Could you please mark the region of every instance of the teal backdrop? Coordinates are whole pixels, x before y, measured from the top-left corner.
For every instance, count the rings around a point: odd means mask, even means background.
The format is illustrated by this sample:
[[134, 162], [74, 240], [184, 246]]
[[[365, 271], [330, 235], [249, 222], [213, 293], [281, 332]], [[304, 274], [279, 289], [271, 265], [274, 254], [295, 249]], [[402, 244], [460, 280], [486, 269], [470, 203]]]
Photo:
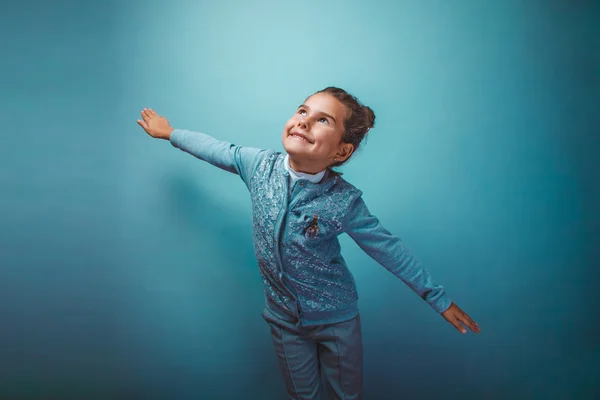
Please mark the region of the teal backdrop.
[[338, 1], [107, 1], [3, 2], [0, 18], [0, 85], [2, 141], [0, 148], [0, 399], [280, 399], [285, 393], [266, 322], [262, 321], [263, 291], [253, 253], [249, 196], [242, 181], [145, 134], [135, 123], [143, 106], [155, 109], [177, 127], [201, 131], [238, 144], [282, 150], [280, 136], [284, 123], [309, 94], [330, 85], [342, 86], [375, 110], [377, 121], [363, 149], [341, 172], [364, 192], [366, 202], [389, 230], [401, 237], [459, 305], [481, 325], [481, 334], [461, 335], [389, 272], [369, 258], [347, 237], [341, 237], [344, 254], [358, 283], [364, 335], [364, 386], [366, 399], [591, 399], [600, 397], [600, 330], [598, 322], [600, 145], [600, 15], [597, 1]]

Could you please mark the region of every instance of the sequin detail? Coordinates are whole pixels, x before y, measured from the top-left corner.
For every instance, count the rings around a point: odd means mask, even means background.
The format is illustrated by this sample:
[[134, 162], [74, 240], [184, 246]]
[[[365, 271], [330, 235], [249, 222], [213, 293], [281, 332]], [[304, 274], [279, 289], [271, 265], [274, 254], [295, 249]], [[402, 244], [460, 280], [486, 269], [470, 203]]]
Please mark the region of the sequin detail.
[[286, 193], [285, 177], [277, 173], [273, 169], [278, 156], [277, 152], [267, 156], [260, 162], [252, 179], [251, 190], [253, 217], [254, 246], [260, 272], [264, 285], [267, 298], [291, 311], [292, 297], [281, 280], [281, 273], [276, 255], [277, 240], [275, 238], [275, 225], [284, 202]]
[[355, 282], [341, 255], [338, 235], [342, 233], [344, 218], [351, 204], [361, 193], [337, 175], [329, 177], [325, 182], [318, 184], [307, 182], [302, 185], [296, 185], [288, 200], [288, 177], [282, 165], [284, 156], [279, 153], [271, 153], [260, 162], [252, 178], [251, 187], [255, 251], [268, 300], [272, 301], [294, 313], [299, 312], [332, 311], [353, 303], [358, 299]]

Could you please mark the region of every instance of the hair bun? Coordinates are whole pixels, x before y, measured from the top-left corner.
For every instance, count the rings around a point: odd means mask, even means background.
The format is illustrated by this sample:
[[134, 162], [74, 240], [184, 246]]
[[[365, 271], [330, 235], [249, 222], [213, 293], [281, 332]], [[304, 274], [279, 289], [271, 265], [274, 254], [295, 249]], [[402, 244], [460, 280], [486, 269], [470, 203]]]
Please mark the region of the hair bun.
[[375, 115], [373, 111], [370, 107], [366, 106], [363, 106], [363, 110], [365, 114], [368, 124], [367, 129], [371, 129], [374, 126], [375, 122]]

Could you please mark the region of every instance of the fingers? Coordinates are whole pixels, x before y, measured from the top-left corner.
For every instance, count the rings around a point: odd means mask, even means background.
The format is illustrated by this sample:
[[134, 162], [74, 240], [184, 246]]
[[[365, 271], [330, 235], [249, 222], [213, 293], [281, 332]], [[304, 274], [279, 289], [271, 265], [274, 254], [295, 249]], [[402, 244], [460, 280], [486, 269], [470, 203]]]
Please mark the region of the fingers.
[[472, 320], [469, 316], [456, 305], [452, 304], [451, 306], [443, 315], [447, 321], [453, 325], [458, 331], [464, 334], [467, 332], [465, 326], [475, 333], [479, 333], [480, 329], [477, 323]]
[[457, 318], [452, 318], [450, 321], [453, 326], [460, 332], [465, 335], [467, 331], [466, 330], [461, 324], [460, 320]]
[[478, 334], [479, 330], [479, 329], [478, 325], [474, 322], [465, 314], [457, 317], [457, 323], [460, 328], [459, 329], [463, 334], [466, 333], [466, 329], [462, 326], [464, 325], [472, 331]]
[[466, 313], [463, 313], [463, 318], [461, 322], [474, 332], [478, 333], [480, 330], [478, 324], [471, 319]]
[[146, 122], [142, 120], [139, 120], [138, 118], [137, 123], [145, 130], [149, 129], [148, 128], [148, 126]]
[[467, 313], [466, 313], [461, 309], [457, 307], [456, 306], [457, 309], [456, 316], [460, 323], [464, 324], [467, 327], [474, 332], [479, 332], [479, 328], [476, 322], [473, 321]]
[[144, 108], [141, 113], [141, 115], [145, 122], [149, 122], [149, 120], [158, 116], [154, 110], [148, 108]]
[[144, 121], [147, 122], [151, 119], [151, 116], [148, 110], [149, 109], [144, 108], [141, 112], [141, 115]]

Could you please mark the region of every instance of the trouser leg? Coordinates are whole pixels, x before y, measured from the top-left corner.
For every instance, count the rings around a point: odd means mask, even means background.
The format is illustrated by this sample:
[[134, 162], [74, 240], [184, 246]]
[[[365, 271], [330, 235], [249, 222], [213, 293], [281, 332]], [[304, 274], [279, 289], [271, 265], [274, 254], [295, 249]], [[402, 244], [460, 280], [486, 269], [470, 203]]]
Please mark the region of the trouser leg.
[[363, 368], [362, 333], [361, 328], [360, 315], [351, 320], [320, 327], [313, 335], [317, 343], [320, 366], [327, 383], [330, 399], [356, 400], [362, 398], [363, 375], [362, 377]]
[[283, 375], [287, 391], [291, 399], [304, 400], [314, 400], [319, 398], [321, 388], [320, 379], [321, 381], [317, 346], [313, 339], [305, 334], [302, 329], [297, 327], [294, 323], [278, 318], [267, 310], [263, 311], [263, 317], [270, 326], [272, 339]]

